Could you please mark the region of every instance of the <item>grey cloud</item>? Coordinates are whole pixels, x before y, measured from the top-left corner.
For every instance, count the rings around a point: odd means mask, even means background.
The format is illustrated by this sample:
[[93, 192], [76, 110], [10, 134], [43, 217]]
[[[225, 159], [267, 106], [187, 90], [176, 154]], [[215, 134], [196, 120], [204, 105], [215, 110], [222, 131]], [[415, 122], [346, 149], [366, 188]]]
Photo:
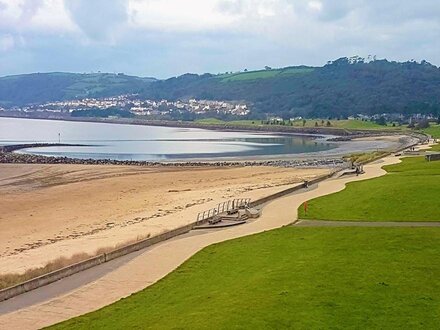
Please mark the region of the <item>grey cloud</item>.
[[361, 1], [355, 0], [348, 1], [340, 0], [336, 1], [332, 1], [326, 0], [328, 1], [322, 1], [323, 6], [322, 11], [319, 16], [319, 18], [325, 21], [331, 21], [343, 19], [359, 6]]
[[[0, 74], [36, 71], [122, 71], [126, 73], [157, 76], [163, 78], [186, 72], [221, 72], [246, 68], [251, 69], [269, 65], [274, 67], [301, 64], [320, 65], [338, 57], [356, 55], [365, 57], [369, 54], [392, 60], [426, 59], [436, 65], [440, 65], [440, 0], [419, 0], [415, 2], [392, 0], [321, 0], [322, 11], [312, 11], [308, 6], [309, 0], [276, 0], [276, 16], [263, 18], [244, 17], [229, 30], [220, 29], [205, 31], [173, 31], [137, 28], [129, 30], [126, 2], [117, 0], [65, 0], [65, 4], [73, 20], [89, 39], [100, 41], [113, 40], [115, 33], [121, 33], [122, 38], [117, 38], [111, 47], [105, 42], [84, 43], [79, 41], [76, 34], [59, 37], [45, 35], [38, 31], [22, 31], [29, 44], [25, 47], [17, 47], [0, 55]], [[223, 13], [248, 15], [252, 10], [252, 6], [264, 0], [222, 0], [217, 7]], [[0, 23], [0, 32], [13, 35], [14, 28]], [[284, 10], [287, 4], [292, 5], [294, 10]], [[27, 9], [28, 15], [35, 11], [35, 7]], [[72, 44], [76, 51], [71, 51]]]
[[38, 10], [43, 4], [43, 0], [25, 0], [21, 5], [21, 11], [20, 20], [25, 21], [29, 20], [35, 15]]
[[65, 0], [66, 7], [69, 12], [72, 19], [85, 34], [91, 39], [98, 41], [107, 41], [113, 39], [115, 30], [125, 24], [128, 20], [127, 5], [127, 1], [123, 0], [114, 0], [110, 1], [106, 0]]
[[[440, 2], [433, 0], [403, 1], [399, 0], [340, 0], [336, 1], [332, 0], [321, 0], [322, 9], [317, 16], [319, 20], [332, 22], [343, 19], [351, 14], [355, 14], [357, 20], [372, 23], [390, 25], [412, 20], [436, 20], [440, 22]], [[302, 14], [310, 1], [305, 0], [300, 2], [293, 2], [296, 7], [302, 9]]]
[[440, 2], [433, 0], [403, 1], [399, 0], [392, 0], [382, 1], [376, 0], [372, 1], [362, 0], [359, 4], [356, 9], [358, 16], [363, 18], [370, 23], [388, 25], [393, 25], [410, 21], [415, 20], [435, 21], [440, 22]]
[[223, 0], [218, 3], [217, 7], [220, 12], [227, 14], [238, 14], [242, 13], [244, 8], [244, 4], [242, 0]]

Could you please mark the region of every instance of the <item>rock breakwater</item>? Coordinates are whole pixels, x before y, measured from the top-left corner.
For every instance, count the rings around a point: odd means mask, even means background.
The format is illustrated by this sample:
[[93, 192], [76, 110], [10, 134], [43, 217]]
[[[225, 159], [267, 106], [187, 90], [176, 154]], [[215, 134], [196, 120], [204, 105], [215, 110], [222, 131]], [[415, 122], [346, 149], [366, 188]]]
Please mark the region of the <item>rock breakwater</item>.
[[67, 164], [90, 165], [114, 165], [137, 166], [160, 167], [235, 167], [258, 166], [263, 166], [282, 167], [286, 168], [291, 167], [344, 167], [348, 164], [340, 158], [317, 159], [277, 160], [260, 160], [238, 161], [193, 161], [171, 162], [143, 161], [100, 159], [83, 159], [64, 157], [52, 157], [39, 155], [25, 154], [17, 153], [13, 152], [21, 149], [51, 146], [61, 146], [61, 144], [23, 144], [25, 145], [4, 146], [0, 148], [0, 163], [14, 163], [37, 164]]

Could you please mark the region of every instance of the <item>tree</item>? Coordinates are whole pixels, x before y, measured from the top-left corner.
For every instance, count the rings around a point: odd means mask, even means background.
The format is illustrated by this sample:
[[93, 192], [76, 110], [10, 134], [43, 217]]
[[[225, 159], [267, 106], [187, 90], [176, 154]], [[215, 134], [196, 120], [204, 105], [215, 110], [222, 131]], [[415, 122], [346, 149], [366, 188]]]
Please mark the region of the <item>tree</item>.
[[331, 122], [329, 121], [327, 121], [326, 126], [329, 127], [331, 126]]
[[319, 126], [318, 122], [315, 122], [315, 127], [318, 127]]
[[427, 119], [423, 119], [419, 121], [416, 126], [417, 129], [424, 129], [429, 127], [430, 125], [429, 126], [429, 121]]
[[385, 126], [387, 125], [386, 120], [384, 116], [383, 116], [379, 117], [379, 118], [375, 120], [375, 123], [379, 125]]
[[302, 126], [304, 127], [306, 125], [306, 121], [304, 118], [302, 121]]

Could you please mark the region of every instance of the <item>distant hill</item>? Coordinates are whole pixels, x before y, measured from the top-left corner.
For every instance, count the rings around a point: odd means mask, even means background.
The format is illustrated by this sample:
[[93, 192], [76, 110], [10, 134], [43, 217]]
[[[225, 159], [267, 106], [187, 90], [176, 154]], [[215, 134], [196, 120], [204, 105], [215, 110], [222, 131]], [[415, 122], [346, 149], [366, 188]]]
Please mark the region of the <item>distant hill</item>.
[[26, 105], [24, 104], [90, 97], [100, 97], [139, 92], [144, 89], [147, 85], [156, 80], [153, 78], [143, 78], [121, 74], [97, 73], [83, 74], [54, 72], [56, 73], [38, 73], [0, 77], [0, 105], [7, 106]]
[[268, 114], [280, 115], [286, 118], [297, 116], [331, 117], [346, 116], [359, 113], [367, 114], [388, 113], [430, 113], [440, 116], [440, 68], [425, 62], [392, 62], [385, 60], [365, 61], [358, 57], [335, 60], [322, 67], [295, 66], [277, 69], [268, 68], [264, 70], [222, 74], [188, 74], [163, 80], [111, 74], [84, 74], [54, 73], [13, 76], [0, 78], [0, 105], [19, 105], [56, 100], [87, 97], [98, 97], [130, 93], [139, 93], [143, 98], [172, 100], [193, 98], [202, 99], [245, 101], [251, 105], [253, 118], [263, 118]]
[[227, 100], [244, 100], [252, 103], [253, 114], [257, 117], [270, 113], [280, 115], [286, 118], [295, 116], [334, 117], [361, 113], [366, 114], [389, 113], [432, 113], [440, 116], [440, 68], [425, 62], [420, 63], [412, 62], [398, 63], [385, 60], [378, 60], [371, 62], [341, 58], [322, 67], [298, 67], [220, 75], [193, 75], [189, 74], [154, 83], [144, 92], [144, 97], [173, 99], [192, 98]]

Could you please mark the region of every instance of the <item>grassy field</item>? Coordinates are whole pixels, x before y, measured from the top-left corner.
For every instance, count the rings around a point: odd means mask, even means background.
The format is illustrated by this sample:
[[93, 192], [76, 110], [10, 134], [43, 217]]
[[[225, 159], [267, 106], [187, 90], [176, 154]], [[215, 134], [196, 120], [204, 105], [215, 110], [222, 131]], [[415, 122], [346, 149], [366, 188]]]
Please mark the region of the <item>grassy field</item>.
[[352, 154], [344, 158], [354, 163], [361, 163], [359, 164], [370, 162], [377, 159], [381, 158], [387, 154], [387, 152], [385, 151], [373, 151], [375, 152], [370, 152], [358, 153]]
[[430, 150], [428, 151], [440, 151], [440, 144], [439, 144], [432, 146]]
[[300, 218], [327, 220], [355, 220], [378, 221], [440, 221], [439, 197], [440, 193], [440, 162], [426, 162], [422, 156], [414, 158], [405, 158], [401, 164], [392, 165], [384, 167], [389, 173], [383, 177], [348, 184], [345, 190], [338, 193], [321, 197], [308, 202], [308, 211], [306, 216], [302, 207], [298, 210]]
[[[406, 130], [406, 127], [392, 127], [390, 123], [388, 126], [379, 125], [374, 122], [369, 121], [353, 120], [330, 120], [331, 128], [367, 130], [373, 129], [376, 130]], [[266, 121], [256, 120], [245, 120], [225, 121], [213, 118], [199, 119], [195, 122], [210, 125], [233, 125], [256, 126], [272, 126], [276, 127], [275, 125], [271, 125], [266, 123]], [[314, 123], [318, 123], [318, 128], [329, 128], [325, 125], [327, 124], [327, 119], [310, 119], [306, 120], [305, 124], [300, 120], [294, 121], [291, 123], [286, 120], [284, 126], [303, 127], [311, 128], [316, 127]]]
[[286, 68], [279, 69], [261, 70], [235, 73], [218, 75], [217, 77], [222, 79], [222, 82], [240, 81], [251, 80], [256, 80], [261, 79], [272, 78], [278, 76], [290, 76], [310, 73], [314, 71], [314, 68], [306, 67], [288, 67]]
[[200, 252], [175, 271], [151, 287], [98, 311], [57, 325], [53, 329], [276, 329], [284, 328], [307, 329], [436, 329], [440, 323], [440, 262], [435, 262], [440, 254], [440, 228], [312, 228], [287, 227], [211, 246]]
[[432, 125], [428, 128], [423, 130], [425, 133], [431, 135], [435, 138], [440, 138], [440, 125]]

